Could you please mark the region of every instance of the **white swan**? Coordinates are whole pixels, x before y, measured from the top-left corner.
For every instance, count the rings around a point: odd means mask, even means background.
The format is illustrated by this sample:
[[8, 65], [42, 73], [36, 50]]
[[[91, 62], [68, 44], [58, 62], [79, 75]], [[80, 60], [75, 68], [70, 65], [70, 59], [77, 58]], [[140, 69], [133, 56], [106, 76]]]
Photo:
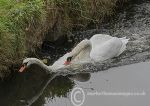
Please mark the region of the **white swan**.
[[39, 60], [35, 58], [28, 58], [23, 61], [23, 67], [18, 71], [23, 72], [25, 68], [30, 66], [32, 64], [36, 64], [44, 68], [45, 70], [50, 71], [58, 70], [58, 69], [68, 66], [68, 65], [77, 64], [81, 65], [83, 63], [89, 62], [93, 61], [98, 62], [106, 60], [120, 55], [126, 48], [126, 44], [127, 44], [129, 39], [126, 39], [126, 37], [121, 38], [113, 37], [109, 35], [101, 34], [97, 34], [93, 36], [92, 36], [90, 40], [86, 39], [81, 41], [70, 53], [66, 53], [64, 56], [59, 59], [51, 66], [47, 66], [42, 62]]
[[129, 39], [126, 39], [126, 37], [120, 38], [114, 37], [107, 35], [101, 34], [97, 34], [93, 36], [90, 40], [90, 41], [92, 44], [92, 50], [90, 54], [90, 56], [93, 60], [98, 61], [102, 61], [115, 57], [119, 56], [126, 48], [126, 44], [127, 44]]
[[126, 44], [127, 44], [129, 39], [126, 39], [126, 37], [121, 38], [113, 37], [109, 35], [101, 34], [96, 34], [89, 39], [91, 40], [86, 39], [81, 41], [71, 52], [66, 54], [53, 64], [54, 67], [58, 66], [62, 67], [64, 65], [64, 61], [66, 60], [65, 64], [67, 65], [72, 63], [73, 64], [77, 63], [81, 63], [93, 61], [98, 62], [102, 61], [115, 57], [119, 56], [126, 48]]

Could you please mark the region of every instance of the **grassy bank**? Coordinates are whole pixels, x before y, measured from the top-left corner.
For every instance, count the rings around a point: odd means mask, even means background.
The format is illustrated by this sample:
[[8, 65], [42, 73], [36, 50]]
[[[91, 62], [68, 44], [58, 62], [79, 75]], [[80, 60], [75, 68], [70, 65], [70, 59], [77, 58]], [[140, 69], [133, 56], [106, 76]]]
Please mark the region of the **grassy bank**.
[[105, 17], [113, 15], [114, 12], [117, 6], [116, 5], [118, 1], [122, 3], [127, 0], [0, 0], [0, 76], [1, 78], [5, 77], [10, 74], [10, 72], [9, 67], [13, 64], [20, 62], [29, 52], [33, 52], [35, 48], [39, 46], [42, 42], [45, 37], [50, 41], [54, 41], [60, 37], [61, 36], [68, 36], [73, 30], [82, 29], [86, 29], [89, 24], [99, 24], [103, 21]]
[[32, 48], [35, 48], [41, 40], [41, 35], [36, 34], [36, 30], [38, 30], [40, 26], [41, 27], [40, 23], [41, 24], [43, 20], [42, 17], [44, 13], [42, 7], [43, 7], [43, 3], [39, 0], [27, 1], [22, 2], [18, 2], [15, 0], [1, 0], [0, 3], [0, 77], [2, 78], [10, 74], [9, 66], [10, 68], [12, 64], [17, 63], [24, 57], [27, 52], [32, 50]]

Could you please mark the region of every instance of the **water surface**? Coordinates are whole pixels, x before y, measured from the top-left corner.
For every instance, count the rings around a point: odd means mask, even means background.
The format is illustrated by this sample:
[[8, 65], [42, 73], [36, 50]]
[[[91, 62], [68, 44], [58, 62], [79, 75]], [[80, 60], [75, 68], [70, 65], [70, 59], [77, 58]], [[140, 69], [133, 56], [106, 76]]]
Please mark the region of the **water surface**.
[[[150, 97], [150, 86], [148, 82], [150, 79], [149, 74], [150, 76], [150, 62], [146, 62], [144, 63], [134, 64], [132, 65], [115, 68], [110, 69], [106, 71], [97, 72], [95, 73], [91, 73], [90, 75], [86, 74], [79, 74], [75, 76], [70, 80], [67, 76], [66, 78], [59, 77], [55, 79], [55, 85], [52, 81], [52, 84], [50, 83], [42, 95], [32, 106], [73, 106], [70, 99], [70, 94], [73, 89], [77, 87], [81, 87], [84, 91], [86, 96], [85, 95], [85, 100], [83, 106], [111, 106], [134, 106], [149, 105], [150, 103], [149, 99]], [[125, 93], [139, 93], [142, 95], [136, 96], [123, 96], [125, 95], [117, 96], [108, 96], [104, 95], [98, 96], [94, 95], [92, 96], [88, 96], [87, 93], [94, 93], [96, 92], [100, 92]], [[52, 87], [56, 86], [55, 90], [59, 89], [61, 91], [56, 92], [52, 97]], [[71, 85], [73, 86], [67, 87], [68, 82], [69, 84], [69, 80]], [[62, 80], [66, 79], [67, 78], [67, 82]], [[63, 92], [66, 94], [61, 94]], [[66, 86], [66, 87], [62, 87], [62, 86]]]

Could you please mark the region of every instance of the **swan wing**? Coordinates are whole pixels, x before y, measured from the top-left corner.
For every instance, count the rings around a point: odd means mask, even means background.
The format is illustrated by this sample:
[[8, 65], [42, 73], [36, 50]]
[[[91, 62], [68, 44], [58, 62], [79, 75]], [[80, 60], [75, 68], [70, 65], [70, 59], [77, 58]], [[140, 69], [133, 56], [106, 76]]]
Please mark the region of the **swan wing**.
[[109, 40], [113, 38], [114, 37], [109, 36], [111, 35], [101, 34], [97, 34], [93, 35], [90, 39], [91, 42], [93, 47], [97, 46], [95, 45], [100, 45]]
[[120, 49], [119, 53], [116, 55], [118, 56], [123, 53], [126, 49], [126, 46], [129, 40], [130, 39], [126, 39], [126, 37], [122, 37], [124, 38], [118, 38], [120, 39], [122, 43], [122, 47]]
[[119, 53], [122, 46], [122, 43], [120, 39], [116, 37], [112, 37], [112, 38], [108, 40], [104, 43], [100, 45], [95, 45], [97, 46], [93, 47], [91, 52], [90, 55], [91, 58], [96, 61], [103, 61], [114, 57]]

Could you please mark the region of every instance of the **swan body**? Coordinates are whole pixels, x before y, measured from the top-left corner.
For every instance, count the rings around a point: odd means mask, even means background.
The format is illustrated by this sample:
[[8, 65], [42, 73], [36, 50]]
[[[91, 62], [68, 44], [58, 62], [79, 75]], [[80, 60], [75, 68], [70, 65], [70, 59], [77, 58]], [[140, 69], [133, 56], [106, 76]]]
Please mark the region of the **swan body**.
[[[89, 39], [90, 40], [86, 39], [82, 40], [70, 53], [67, 53], [55, 62], [54, 63], [52, 66], [47, 66], [42, 62], [39, 60], [35, 58], [28, 58], [23, 61], [24, 65], [26, 63], [28, 63], [27, 66], [32, 64], [34, 63], [39, 65], [47, 70], [52, 71], [57, 70], [61, 68], [66, 67], [66, 65], [64, 63], [69, 56], [71, 60], [71, 64], [77, 64], [88, 63], [92, 61], [97, 62], [105, 61], [106, 60], [115, 57], [119, 56], [126, 48], [126, 44], [127, 44], [129, 39], [126, 39], [126, 37], [121, 38], [113, 37], [109, 35], [101, 34], [97, 34], [93, 36]], [[21, 72], [23, 70], [22, 68]]]
[[126, 44], [127, 44], [129, 39], [126, 39], [126, 37], [121, 38], [113, 37], [109, 35], [101, 34], [97, 34], [93, 36], [89, 39], [90, 40], [86, 39], [82, 40], [71, 52], [66, 54], [53, 64], [54, 67], [58, 66], [62, 67], [64, 66], [64, 62], [68, 56], [73, 56], [73, 60], [71, 62], [72, 64], [79, 63], [83, 63], [92, 61], [99, 62], [104, 61], [111, 58], [119, 56], [126, 48]]
[[97, 34], [93, 36], [90, 40], [92, 44], [92, 50], [90, 54], [90, 57], [97, 62], [99, 61], [103, 61], [111, 58], [119, 56], [126, 48], [126, 45], [129, 39], [124, 38], [126, 37], [122, 38], [112, 37], [108, 35], [101, 34]]

